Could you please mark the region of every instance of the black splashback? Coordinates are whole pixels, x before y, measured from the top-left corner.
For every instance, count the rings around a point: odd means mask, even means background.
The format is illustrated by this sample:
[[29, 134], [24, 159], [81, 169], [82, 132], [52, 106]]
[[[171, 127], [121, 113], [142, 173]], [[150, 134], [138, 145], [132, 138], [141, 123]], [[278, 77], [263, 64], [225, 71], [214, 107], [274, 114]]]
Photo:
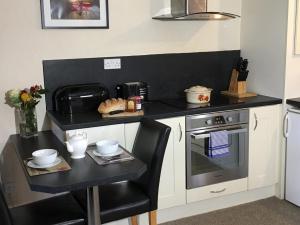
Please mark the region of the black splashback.
[[52, 110], [52, 96], [55, 90], [59, 87], [67, 85], [90, 83], [99, 82], [107, 86], [111, 94], [111, 98], [115, 96], [115, 86], [119, 83], [134, 81], [146, 81], [150, 86], [150, 94], [149, 99], [152, 100], [172, 98], [177, 98], [184, 95], [184, 89], [196, 84], [213, 88], [215, 93], [227, 89], [233, 67], [235, 66], [240, 56], [240, 50], [235, 50], [231, 51], [205, 52], [193, 53], [167, 54], [120, 57], [122, 69], [118, 70], [104, 70], [104, 65], [103, 58], [72, 59], [56, 60], [47, 60], [43, 61], [44, 77], [44, 85], [47, 90], [46, 99], [47, 110]]

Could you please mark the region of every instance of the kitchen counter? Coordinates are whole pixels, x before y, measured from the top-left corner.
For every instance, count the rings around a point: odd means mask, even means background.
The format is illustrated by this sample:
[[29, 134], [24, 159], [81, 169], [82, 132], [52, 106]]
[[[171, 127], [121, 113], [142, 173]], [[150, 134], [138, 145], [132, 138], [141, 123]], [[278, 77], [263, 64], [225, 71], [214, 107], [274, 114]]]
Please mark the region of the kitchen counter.
[[[187, 104], [184, 98], [180, 99], [172, 99], [148, 102], [144, 104], [144, 110], [145, 114], [144, 117], [156, 119], [160, 119], [181, 116], [206, 113], [220, 111], [244, 108], [264, 106], [283, 103], [281, 99], [274, 98], [260, 95], [256, 97], [238, 99], [221, 95], [212, 96], [211, 102], [207, 105]], [[69, 130], [93, 127], [123, 123], [138, 122], [141, 117], [106, 118], [102, 118], [98, 112], [81, 113], [70, 115], [63, 115], [57, 112], [51, 111], [46, 111], [52, 121], [63, 130]]]
[[292, 99], [288, 99], [287, 98], [286, 103], [294, 107], [300, 108], [300, 98], [294, 98]]

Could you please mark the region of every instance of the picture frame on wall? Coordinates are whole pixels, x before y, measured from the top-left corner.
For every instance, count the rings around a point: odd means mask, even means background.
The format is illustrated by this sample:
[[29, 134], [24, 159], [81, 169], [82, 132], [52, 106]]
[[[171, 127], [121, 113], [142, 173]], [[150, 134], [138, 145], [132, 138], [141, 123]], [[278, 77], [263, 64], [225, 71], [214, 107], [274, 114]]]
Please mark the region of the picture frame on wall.
[[41, 0], [42, 29], [61, 28], [76, 28], [82, 29], [86, 28], [105, 29], [109, 29], [108, 4], [108, 0]]
[[298, 0], [297, 3], [296, 21], [295, 36], [295, 47], [294, 51], [296, 55], [299, 55], [300, 53], [300, 0]]

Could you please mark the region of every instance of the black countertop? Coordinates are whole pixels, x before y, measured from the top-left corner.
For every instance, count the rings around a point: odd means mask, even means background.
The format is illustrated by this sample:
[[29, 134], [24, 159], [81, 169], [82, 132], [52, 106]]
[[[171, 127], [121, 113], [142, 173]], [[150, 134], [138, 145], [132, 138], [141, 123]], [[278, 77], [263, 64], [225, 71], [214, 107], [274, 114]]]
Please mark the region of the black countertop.
[[300, 108], [300, 98], [294, 98], [292, 99], [287, 99], [286, 102], [288, 104], [295, 107]]
[[[135, 179], [137, 178], [145, 172], [147, 168], [146, 164], [137, 159], [120, 163], [105, 165], [107, 166], [100, 166], [94, 162], [94, 161], [90, 156], [86, 155], [86, 157], [82, 159], [71, 159], [67, 150], [63, 143], [61, 143], [51, 131], [46, 131], [42, 132], [39, 132], [37, 137], [29, 138], [22, 138], [18, 135], [10, 135], [10, 142], [14, 145], [16, 152], [25, 174], [29, 185], [32, 191], [36, 191], [50, 193], [58, 193], [68, 191], [83, 189], [91, 186], [100, 185], [126, 180]], [[62, 157], [68, 162], [72, 169], [68, 171], [54, 173], [30, 177], [27, 172], [23, 161], [31, 156], [32, 152], [38, 149], [42, 149], [45, 148], [53, 148], [57, 150]]]
[[[200, 107], [196, 104], [187, 104], [184, 98], [180, 99], [172, 99], [149, 102], [144, 104], [144, 117], [156, 119], [161, 119], [165, 118], [197, 114], [236, 109], [281, 104], [283, 100], [279, 99], [260, 95], [255, 97], [239, 99], [220, 95], [213, 96], [209, 104]], [[136, 122], [140, 121], [141, 117], [106, 118], [101, 118], [101, 115], [97, 112], [81, 113], [70, 115], [63, 115], [57, 112], [51, 111], [47, 111], [50, 118], [54, 122], [63, 130], [69, 130], [108, 125]]]

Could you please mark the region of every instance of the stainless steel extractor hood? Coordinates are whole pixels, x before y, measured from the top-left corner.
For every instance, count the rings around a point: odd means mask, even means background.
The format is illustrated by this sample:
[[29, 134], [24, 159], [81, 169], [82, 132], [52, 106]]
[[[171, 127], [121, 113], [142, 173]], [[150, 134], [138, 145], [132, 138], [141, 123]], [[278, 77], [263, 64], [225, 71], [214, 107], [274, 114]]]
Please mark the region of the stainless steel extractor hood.
[[171, 12], [169, 13], [160, 15], [153, 17], [153, 19], [166, 20], [222, 20], [233, 19], [240, 16], [234, 14], [222, 12], [213, 12], [207, 11], [207, 2], [209, 2], [209, 0], [171, 0]]

